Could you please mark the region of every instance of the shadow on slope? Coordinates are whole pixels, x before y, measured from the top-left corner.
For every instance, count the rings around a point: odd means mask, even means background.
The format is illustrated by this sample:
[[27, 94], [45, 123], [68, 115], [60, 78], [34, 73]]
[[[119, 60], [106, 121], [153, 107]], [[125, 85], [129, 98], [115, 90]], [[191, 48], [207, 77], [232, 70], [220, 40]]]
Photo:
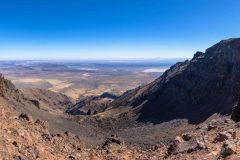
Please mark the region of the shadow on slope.
[[128, 92], [112, 103], [113, 106], [130, 106], [140, 108], [138, 121], [143, 122], [161, 123], [177, 119], [188, 119], [189, 123], [196, 124], [202, 122], [215, 113], [223, 115], [231, 113], [232, 107], [236, 105], [239, 96], [240, 82], [240, 39], [238, 38], [232, 39], [224, 40], [207, 49], [205, 53], [197, 52], [190, 61], [180, 62], [174, 65], [160, 77], [151, 83]]

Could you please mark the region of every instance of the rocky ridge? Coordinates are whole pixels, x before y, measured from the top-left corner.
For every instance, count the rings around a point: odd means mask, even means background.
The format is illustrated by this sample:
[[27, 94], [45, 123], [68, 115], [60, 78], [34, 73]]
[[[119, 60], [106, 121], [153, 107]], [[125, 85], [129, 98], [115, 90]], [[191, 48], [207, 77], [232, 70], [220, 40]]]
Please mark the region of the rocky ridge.
[[222, 115], [230, 114], [233, 108], [238, 102], [240, 86], [240, 39], [237, 38], [224, 40], [207, 49], [205, 53], [201, 52], [197, 52], [191, 60], [188, 60], [175, 64], [160, 77], [151, 83], [128, 92], [112, 103], [113, 106], [131, 106], [135, 108], [139, 108], [138, 112], [140, 116], [138, 120], [144, 122], [149, 122], [159, 123], [169, 121], [175, 119], [188, 119], [190, 123], [199, 123], [204, 121], [213, 114], [218, 113]]
[[117, 96], [114, 95], [106, 92], [98, 96], [91, 96], [85, 97], [78, 101], [78, 102], [67, 109], [66, 112], [67, 113], [71, 115], [92, 115], [103, 112], [107, 109], [109, 108], [109, 104], [116, 99], [117, 99]]

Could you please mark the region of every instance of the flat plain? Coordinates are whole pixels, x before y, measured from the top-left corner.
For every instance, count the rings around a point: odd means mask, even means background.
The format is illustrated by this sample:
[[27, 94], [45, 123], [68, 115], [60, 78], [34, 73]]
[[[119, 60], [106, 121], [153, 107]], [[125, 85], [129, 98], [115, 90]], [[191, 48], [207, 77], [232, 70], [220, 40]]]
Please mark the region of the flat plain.
[[152, 60], [144, 61], [140, 60], [118, 61], [70, 61], [1, 61], [0, 72], [4, 74], [9, 79], [20, 89], [31, 88], [47, 89], [56, 92], [62, 93], [75, 100], [88, 96], [97, 95], [107, 92], [117, 95], [121, 95], [126, 91], [148, 83], [158, 77], [173, 64], [178, 60], [173, 59], [166, 60]]

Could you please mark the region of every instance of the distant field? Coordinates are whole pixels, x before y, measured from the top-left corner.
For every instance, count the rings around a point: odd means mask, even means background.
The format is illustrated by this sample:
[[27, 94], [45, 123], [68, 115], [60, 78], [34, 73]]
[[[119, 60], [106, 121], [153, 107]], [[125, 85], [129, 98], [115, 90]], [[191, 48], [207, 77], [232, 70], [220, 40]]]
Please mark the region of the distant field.
[[57, 92], [63, 93], [75, 100], [84, 96], [94, 95], [98, 95], [104, 92], [108, 92], [119, 95], [128, 90], [150, 82], [161, 75], [161, 74], [173, 64], [180, 60], [174, 59], [169, 60], [139, 61], [76, 61], [78, 62], [70, 61], [65, 62], [63, 61], [59, 62], [55, 61], [0, 61], [0, 73], [2, 73], [9, 79], [19, 88], [35, 88], [48, 89]]

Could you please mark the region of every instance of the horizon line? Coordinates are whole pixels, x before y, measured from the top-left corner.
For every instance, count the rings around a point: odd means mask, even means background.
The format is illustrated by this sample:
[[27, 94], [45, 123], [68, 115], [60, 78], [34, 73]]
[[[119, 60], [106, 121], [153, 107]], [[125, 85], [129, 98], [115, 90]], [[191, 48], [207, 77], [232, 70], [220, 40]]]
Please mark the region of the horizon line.
[[7, 59], [6, 58], [2, 59], [0, 57], [0, 61], [134, 61], [151, 60], [178, 60], [191, 59], [191, 57], [149, 57], [147, 58], [83, 58], [73, 59], [75, 58], [71, 59], [61, 59], [63, 58], [57, 59], [59, 58], [53, 59], [33, 59], [35, 58], [29, 59], [23, 59], [15, 58], [17, 59], [13, 58]]

